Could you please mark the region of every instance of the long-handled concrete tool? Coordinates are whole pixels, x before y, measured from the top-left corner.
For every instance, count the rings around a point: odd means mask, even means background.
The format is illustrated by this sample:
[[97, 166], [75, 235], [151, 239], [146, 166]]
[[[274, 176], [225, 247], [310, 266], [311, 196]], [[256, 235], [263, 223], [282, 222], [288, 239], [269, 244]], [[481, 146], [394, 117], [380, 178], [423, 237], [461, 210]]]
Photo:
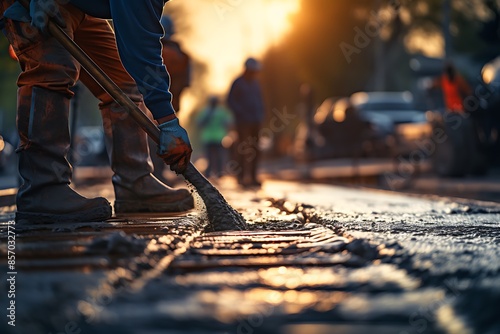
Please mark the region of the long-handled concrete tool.
[[[108, 94], [120, 105], [124, 107], [129, 114], [148, 135], [158, 144], [159, 140], [160, 130], [137, 106], [106, 74], [57, 24], [50, 20], [48, 21], [48, 31], [81, 65]], [[209, 224], [207, 227], [207, 231], [244, 230], [246, 227], [246, 223], [242, 216], [228, 204], [224, 198], [220, 193], [196, 168], [191, 162], [182, 176], [194, 186], [203, 200], [207, 209]], [[19, 0], [24, 7], [29, 9], [29, 0]]]

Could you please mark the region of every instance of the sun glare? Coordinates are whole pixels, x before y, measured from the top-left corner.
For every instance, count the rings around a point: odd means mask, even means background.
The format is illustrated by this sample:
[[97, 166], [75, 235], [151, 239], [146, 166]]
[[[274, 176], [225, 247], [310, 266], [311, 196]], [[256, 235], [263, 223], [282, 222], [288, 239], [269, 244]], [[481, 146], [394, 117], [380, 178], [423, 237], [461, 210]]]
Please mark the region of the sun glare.
[[[202, 74], [199, 68], [194, 68], [192, 87], [186, 95], [192, 99], [194, 95], [203, 98], [208, 94], [225, 94], [234, 78], [242, 71], [244, 60], [250, 56], [261, 58], [269, 47], [280, 41], [290, 27], [290, 15], [298, 11], [300, 7], [299, 0], [254, 0], [250, 1], [236, 0], [218, 0], [212, 1], [198, 0], [172, 2], [171, 5], [181, 7], [179, 12], [187, 14], [182, 19], [187, 29], [178, 29], [175, 37], [196, 62], [203, 64], [205, 68]], [[192, 106], [194, 101], [190, 100], [186, 105]]]

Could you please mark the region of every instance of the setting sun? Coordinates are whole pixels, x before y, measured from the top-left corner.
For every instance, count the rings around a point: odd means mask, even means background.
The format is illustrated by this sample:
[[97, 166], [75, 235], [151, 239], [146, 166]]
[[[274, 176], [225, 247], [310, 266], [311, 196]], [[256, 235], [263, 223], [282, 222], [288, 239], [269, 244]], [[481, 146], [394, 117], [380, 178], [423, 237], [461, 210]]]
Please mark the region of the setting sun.
[[175, 37], [192, 57], [194, 61], [203, 65], [203, 69], [194, 68], [192, 87], [183, 97], [186, 101], [181, 105], [188, 110], [201, 95], [212, 94], [225, 94], [231, 82], [241, 71], [244, 60], [249, 56], [260, 57], [287, 32], [290, 27], [289, 16], [299, 10], [300, 5], [298, 0], [220, 1], [193, 0], [188, 2], [172, 2], [173, 9], [179, 9], [181, 13], [186, 13], [186, 17], [175, 19], [182, 22], [183, 29], [178, 29]]

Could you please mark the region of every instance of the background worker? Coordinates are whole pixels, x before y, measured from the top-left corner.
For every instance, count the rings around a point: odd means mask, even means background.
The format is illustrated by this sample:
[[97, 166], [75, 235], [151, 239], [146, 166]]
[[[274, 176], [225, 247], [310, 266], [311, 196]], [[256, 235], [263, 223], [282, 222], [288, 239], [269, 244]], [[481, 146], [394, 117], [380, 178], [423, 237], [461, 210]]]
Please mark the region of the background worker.
[[241, 170], [237, 176], [238, 183], [243, 186], [260, 186], [261, 184], [257, 178], [257, 169], [260, 155], [259, 144], [259, 133], [264, 117], [264, 105], [260, 85], [257, 79], [258, 74], [262, 68], [260, 64], [255, 58], [248, 58], [245, 62], [245, 69], [242, 75], [235, 80], [232, 85], [228, 96], [227, 103], [234, 116], [235, 124], [238, 135], [238, 139], [236, 143], [236, 152], [238, 164]]
[[439, 85], [442, 89], [445, 105], [448, 112], [457, 113], [464, 113], [464, 101], [466, 97], [472, 95], [472, 89], [462, 76], [458, 72], [455, 67], [452, 63], [448, 61], [445, 65], [444, 70], [442, 75], [439, 79]]
[[228, 110], [221, 105], [220, 106], [219, 99], [215, 96], [211, 96], [208, 100], [208, 104], [197, 116], [196, 121], [199, 131], [201, 141], [205, 150], [205, 154], [208, 161], [208, 165], [205, 174], [208, 177], [218, 178], [222, 176], [224, 166], [226, 159], [226, 151], [222, 144], [223, 139], [228, 135], [229, 129], [232, 124], [232, 117]]

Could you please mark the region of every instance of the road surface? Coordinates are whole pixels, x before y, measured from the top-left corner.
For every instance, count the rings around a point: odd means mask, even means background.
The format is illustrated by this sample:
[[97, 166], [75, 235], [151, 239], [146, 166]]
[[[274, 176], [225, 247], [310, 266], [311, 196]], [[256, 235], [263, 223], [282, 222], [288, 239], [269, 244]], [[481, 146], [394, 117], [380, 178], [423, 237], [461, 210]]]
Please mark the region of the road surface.
[[[50, 225], [16, 229], [15, 262], [15, 298], [7, 298], [7, 291], [12, 287], [8, 280], [8, 222], [12, 217], [12, 207], [3, 208], [1, 234], [2, 309], [7, 313], [8, 302], [15, 300], [15, 328], [8, 324], [9, 318], [3, 315], [0, 332], [5, 333], [289, 333], [407, 334], [414, 333], [500, 333], [499, 307], [500, 303], [500, 206], [496, 204], [410, 196], [387, 192], [288, 182], [267, 181], [261, 190], [242, 190], [227, 182], [218, 185], [231, 204], [240, 211], [251, 224], [247, 232], [203, 233], [204, 215], [197, 211], [174, 217], [120, 217], [107, 222], [72, 225]], [[112, 197], [110, 185], [82, 189], [82, 193]]]

